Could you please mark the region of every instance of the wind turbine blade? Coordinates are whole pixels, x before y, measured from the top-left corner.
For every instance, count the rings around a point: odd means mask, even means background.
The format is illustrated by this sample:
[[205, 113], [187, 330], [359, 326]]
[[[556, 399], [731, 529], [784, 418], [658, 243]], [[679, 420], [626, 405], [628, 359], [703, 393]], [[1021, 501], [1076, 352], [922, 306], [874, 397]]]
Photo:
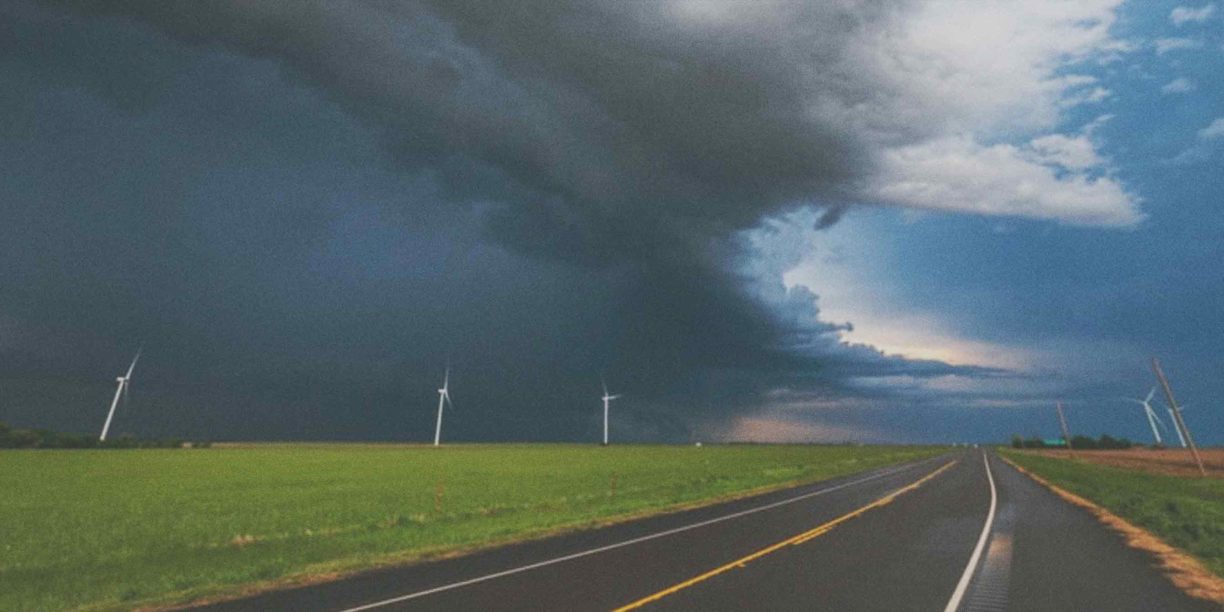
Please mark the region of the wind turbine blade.
[[609, 400], [613, 400], [622, 397], [621, 393], [616, 395], [613, 395], [608, 397]]
[[1149, 393], [1146, 398], [1145, 402], [1150, 402], [1154, 396], [1155, 392], [1156, 394], [1157, 389], [1156, 387], [1152, 387]]
[[140, 347], [137, 352], [126, 373], [125, 378], [130, 378], [134, 370], [135, 365], [140, 357], [144, 347]]
[[604, 395], [607, 396], [609, 395], [608, 390], [606, 383], [606, 381], [601, 375], [601, 384], [603, 391]]
[[450, 368], [448, 363], [445, 372], [443, 389], [449, 389], [449, 370]]

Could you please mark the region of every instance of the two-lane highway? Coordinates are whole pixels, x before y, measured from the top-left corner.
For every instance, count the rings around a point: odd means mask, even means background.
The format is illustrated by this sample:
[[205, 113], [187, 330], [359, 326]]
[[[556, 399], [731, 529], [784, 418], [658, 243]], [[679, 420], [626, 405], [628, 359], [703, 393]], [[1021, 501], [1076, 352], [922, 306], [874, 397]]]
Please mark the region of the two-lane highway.
[[1185, 596], [1157, 573], [1144, 554], [1130, 549], [1086, 513], [1067, 504], [989, 454], [979, 451], [962, 452], [727, 503], [482, 552], [464, 557], [365, 573], [344, 580], [281, 591], [213, 605], [216, 610], [611, 610], [615, 609], [840, 610], [1183, 610], [1215, 609]]

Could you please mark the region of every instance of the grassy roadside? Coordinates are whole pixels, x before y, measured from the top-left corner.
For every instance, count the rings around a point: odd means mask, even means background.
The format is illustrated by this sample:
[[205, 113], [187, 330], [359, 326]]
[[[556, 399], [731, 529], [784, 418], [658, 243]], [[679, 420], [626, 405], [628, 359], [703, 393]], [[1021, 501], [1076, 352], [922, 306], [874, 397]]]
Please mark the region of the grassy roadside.
[[1224, 577], [1224, 480], [1173, 476], [1136, 471], [1013, 451], [1001, 451], [1007, 458], [1062, 488], [1095, 502], [1135, 525], [1154, 534], [1169, 544], [1192, 555], [1218, 576]]
[[405, 446], [281, 445], [203, 450], [62, 451], [0, 451], [0, 609], [130, 608], [138, 604], [179, 602], [238, 591], [242, 585], [276, 583], [425, 557], [653, 512], [759, 488], [820, 480], [943, 452], [937, 447], [707, 446], [703, 448], [654, 446], [480, 445], [434, 448]]

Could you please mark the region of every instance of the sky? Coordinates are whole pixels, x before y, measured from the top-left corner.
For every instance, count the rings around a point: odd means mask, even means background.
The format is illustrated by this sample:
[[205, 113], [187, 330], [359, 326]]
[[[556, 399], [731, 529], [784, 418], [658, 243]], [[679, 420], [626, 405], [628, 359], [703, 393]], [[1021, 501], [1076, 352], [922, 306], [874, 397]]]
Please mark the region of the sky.
[[118, 377], [141, 346], [144, 352], [111, 432], [224, 440], [430, 440], [439, 385], [449, 363], [452, 399], [442, 438], [454, 441], [598, 441], [603, 378], [613, 393], [612, 439], [637, 442], [1001, 442], [1014, 434], [1056, 437], [1055, 402], [1064, 402], [1073, 432], [1151, 441], [1143, 411], [1123, 398], [1143, 397], [1155, 383], [1149, 359], [1160, 358], [1199, 442], [1224, 445], [1224, 265], [1224, 83], [1224, 11], [1217, 2], [1029, 1], [652, 2], [524, 1], [494, 7], [467, 0], [382, 2], [19, 2], [0, 5], [0, 421], [81, 433], [100, 430]]

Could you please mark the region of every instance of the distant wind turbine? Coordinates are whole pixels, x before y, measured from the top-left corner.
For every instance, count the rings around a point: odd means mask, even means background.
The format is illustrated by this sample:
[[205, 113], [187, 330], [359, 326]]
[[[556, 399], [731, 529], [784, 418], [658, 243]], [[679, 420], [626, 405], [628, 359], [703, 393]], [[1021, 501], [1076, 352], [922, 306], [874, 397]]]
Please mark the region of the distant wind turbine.
[[136, 364], [142, 352], [142, 348], [139, 348], [125, 375], [117, 378], [118, 385], [105, 423], [100, 435], [99, 441], [105, 441], [116, 409], [121, 397], [126, 397], [126, 393], [130, 392], [130, 381]]
[[1156, 415], [1151, 406], [1151, 401], [1155, 394], [1157, 389], [1153, 387], [1145, 399], [1141, 400], [1130, 398], [1125, 398], [1129, 401], [1142, 405], [1157, 445], [1162, 445], [1163, 442], [1157, 427], [1158, 422], [1162, 428], [1164, 425]]
[[[1186, 449], [1187, 445], [1185, 438], [1171, 407], [1166, 406], [1170, 418], [1174, 425], [1175, 430], [1177, 433], [1181, 447]], [[1183, 411], [1187, 406], [1180, 406]]]
[[614, 395], [610, 395], [605, 381], [601, 377], [601, 382], [603, 389], [603, 394], [602, 398], [603, 404], [603, 445], [607, 446], [609, 442], [609, 405], [611, 401], [620, 398], [620, 394]]
[[1158, 358], [1152, 357], [1151, 361], [1152, 369], [1164, 393], [1166, 404], [1170, 409], [1171, 416], [1182, 438], [1187, 445], [1197, 465], [1201, 476], [1206, 477], [1207, 473], [1206, 469], [1193, 437], [1183, 418], [1181, 409], [1176, 401], [1170, 384], [1161, 366]]
[[453, 406], [449, 394], [449, 364], [445, 371], [443, 388], [438, 389], [439, 397], [439, 404], [437, 412], [437, 417], [434, 444], [434, 446], [440, 446], [440, 435], [442, 423], [444, 404], [449, 403]]

